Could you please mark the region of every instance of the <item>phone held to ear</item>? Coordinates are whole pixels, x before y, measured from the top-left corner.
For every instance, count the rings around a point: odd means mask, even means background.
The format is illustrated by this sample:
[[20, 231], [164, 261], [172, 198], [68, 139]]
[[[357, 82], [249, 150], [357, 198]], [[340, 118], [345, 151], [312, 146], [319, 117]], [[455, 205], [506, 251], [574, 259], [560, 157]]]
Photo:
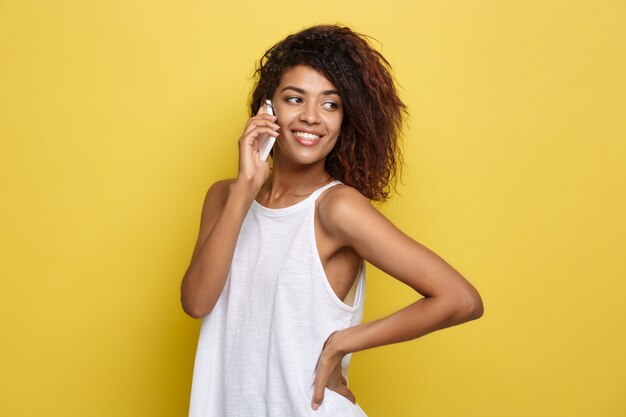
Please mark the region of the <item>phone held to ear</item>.
[[[275, 142], [276, 138], [271, 136], [267, 134], [263, 134], [260, 138], [259, 143], [259, 148], [260, 158], [262, 161], [266, 161], [273, 146]], [[270, 100], [265, 100], [263, 107], [264, 113], [271, 115], [275, 115], [272, 103]]]

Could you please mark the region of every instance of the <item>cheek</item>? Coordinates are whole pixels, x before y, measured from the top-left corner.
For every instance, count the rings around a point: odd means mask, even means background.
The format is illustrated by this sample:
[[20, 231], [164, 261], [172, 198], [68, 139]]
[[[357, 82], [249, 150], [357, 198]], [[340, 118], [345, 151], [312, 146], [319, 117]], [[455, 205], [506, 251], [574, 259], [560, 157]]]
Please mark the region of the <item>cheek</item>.
[[293, 119], [294, 115], [292, 111], [290, 111], [288, 107], [282, 108], [277, 108], [275, 105], [275, 111], [277, 115], [277, 125], [278, 123], [281, 127], [286, 126], [290, 125], [289, 124]]
[[334, 117], [329, 121], [330, 125], [334, 131], [338, 134], [340, 132], [342, 124], [343, 118], [344, 117], [340, 114], [335, 117]]

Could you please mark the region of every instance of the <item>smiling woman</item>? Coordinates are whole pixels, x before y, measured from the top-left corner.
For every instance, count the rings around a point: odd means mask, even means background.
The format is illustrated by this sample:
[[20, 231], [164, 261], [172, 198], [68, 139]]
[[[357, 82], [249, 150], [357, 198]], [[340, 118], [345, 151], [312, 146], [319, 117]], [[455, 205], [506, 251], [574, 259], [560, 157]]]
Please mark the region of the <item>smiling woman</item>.
[[295, 161], [300, 165], [310, 164], [324, 160], [334, 147], [339, 136], [343, 118], [343, 107], [337, 90], [325, 77], [315, 70], [307, 66], [299, 65], [285, 72], [273, 98], [274, 105], [278, 118], [276, 122], [281, 127], [274, 152], [274, 160], [284, 158]]
[[264, 99], [273, 95], [286, 72], [301, 64], [313, 69], [332, 84], [342, 102], [346, 120], [342, 123], [339, 143], [328, 155], [324, 168], [330, 175], [355, 188], [366, 197], [373, 200], [383, 200], [387, 198], [401, 159], [397, 141], [406, 107], [397, 94], [389, 64], [383, 56], [369, 45], [367, 38], [346, 28], [334, 26], [317, 26], [289, 36], [269, 49], [261, 59], [257, 71], [258, 82], [252, 94], [250, 114], [254, 115]]
[[[398, 151], [396, 145], [404, 111], [384, 57], [370, 47], [365, 37], [338, 26], [315, 26], [288, 37], [266, 52], [257, 71], [258, 81], [251, 98], [251, 115], [239, 140], [239, 168], [237, 178], [214, 183], [206, 194], [197, 242], [181, 287], [181, 304], [189, 316], [203, 319], [195, 362], [190, 411], [190, 417], [366, 416], [348, 386], [347, 370], [352, 352], [417, 338], [424, 334], [480, 317], [482, 313], [481, 297], [469, 282], [441, 258], [397, 229], [369, 203], [387, 198], [397, 167]], [[362, 324], [365, 287], [365, 260], [408, 285], [424, 297], [388, 317]], [[259, 142], [262, 135], [277, 137], [271, 163], [260, 159]], [[261, 103], [271, 97], [276, 116], [263, 113]]]

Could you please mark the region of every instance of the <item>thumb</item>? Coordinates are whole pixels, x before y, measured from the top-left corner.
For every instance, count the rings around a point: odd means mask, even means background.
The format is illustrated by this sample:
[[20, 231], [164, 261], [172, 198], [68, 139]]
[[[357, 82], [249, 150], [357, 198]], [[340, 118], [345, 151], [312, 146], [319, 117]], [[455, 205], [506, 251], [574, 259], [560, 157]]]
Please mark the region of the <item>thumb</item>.
[[318, 359], [318, 365], [316, 370], [315, 377], [313, 384], [314, 386], [314, 390], [312, 398], [312, 403], [311, 405], [313, 410], [317, 410], [323, 401], [324, 399], [324, 393], [326, 385], [329, 375], [327, 375], [324, 367], [320, 367]]
[[323, 401], [324, 397], [324, 386], [316, 383], [316, 384], [312, 400], [312, 408], [313, 410], [317, 410]]

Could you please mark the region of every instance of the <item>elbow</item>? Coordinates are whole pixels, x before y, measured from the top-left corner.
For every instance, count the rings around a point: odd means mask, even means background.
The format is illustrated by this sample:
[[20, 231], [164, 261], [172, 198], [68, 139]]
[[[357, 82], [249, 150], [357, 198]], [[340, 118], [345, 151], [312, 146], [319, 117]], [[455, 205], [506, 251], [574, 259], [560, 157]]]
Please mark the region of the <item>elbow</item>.
[[183, 311], [192, 318], [200, 319], [210, 314], [215, 304], [210, 301], [207, 296], [198, 295], [201, 291], [196, 287], [192, 285], [188, 282], [187, 273], [182, 282], [180, 289], [180, 301]]
[[456, 315], [459, 323], [475, 320], [481, 317], [484, 313], [484, 308], [482, 299], [476, 290], [472, 288], [472, 290], [459, 297], [459, 298], [456, 304]]
[[191, 317], [196, 319], [200, 319], [210, 314], [210, 311], [196, 307], [187, 305], [185, 303], [181, 303], [184, 312]]
[[484, 312], [484, 308], [483, 304], [482, 299], [475, 289], [472, 294], [467, 297], [465, 308], [466, 313], [468, 321], [477, 319], [483, 316]]
[[200, 303], [189, 300], [181, 294], [181, 305], [184, 312], [191, 317], [196, 319], [200, 319], [210, 314], [213, 309], [206, 306], [201, 305]]
[[469, 320], [475, 320], [483, 316], [484, 312], [484, 308], [483, 304], [482, 299], [478, 294], [472, 301], [470, 304], [469, 308], [469, 312], [468, 316]]

